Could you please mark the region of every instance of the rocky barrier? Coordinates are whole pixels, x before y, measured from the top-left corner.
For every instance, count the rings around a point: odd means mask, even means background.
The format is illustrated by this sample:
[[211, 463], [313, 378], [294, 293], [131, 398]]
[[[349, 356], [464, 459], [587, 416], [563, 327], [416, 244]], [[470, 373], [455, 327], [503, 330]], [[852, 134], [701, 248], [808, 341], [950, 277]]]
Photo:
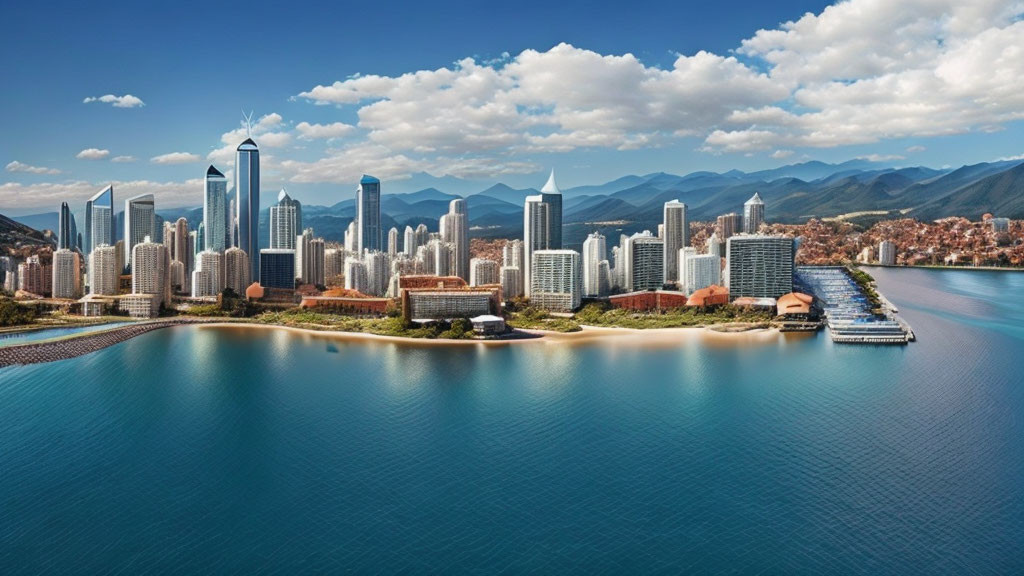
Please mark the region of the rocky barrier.
[[84, 355], [113, 345], [152, 331], [172, 326], [205, 323], [211, 320], [190, 318], [159, 320], [114, 328], [105, 331], [89, 333], [60, 340], [37, 342], [0, 348], [0, 367], [50, 362]]

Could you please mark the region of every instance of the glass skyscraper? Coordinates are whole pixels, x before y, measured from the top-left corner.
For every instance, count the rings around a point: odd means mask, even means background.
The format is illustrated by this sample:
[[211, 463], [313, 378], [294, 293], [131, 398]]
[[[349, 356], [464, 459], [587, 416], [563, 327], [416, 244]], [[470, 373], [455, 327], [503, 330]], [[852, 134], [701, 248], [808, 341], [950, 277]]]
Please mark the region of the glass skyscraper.
[[380, 206], [380, 179], [367, 175], [363, 175], [357, 190], [357, 250], [361, 255], [364, 250], [380, 251], [382, 242]]
[[62, 202], [60, 207], [58, 227], [58, 249], [62, 249], [73, 250], [77, 248], [77, 231], [74, 217], [70, 210], [69, 206], [66, 202]]
[[227, 179], [221, 172], [210, 164], [205, 177], [205, 193], [203, 211], [203, 245], [201, 249], [222, 253], [226, 248], [225, 242], [227, 237], [225, 222]]
[[259, 215], [260, 195], [259, 151], [255, 142], [249, 137], [237, 148], [236, 155], [235, 178], [235, 219], [237, 246], [246, 252], [249, 259], [254, 281], [260, 282]]
[[124, 220], [125, 224], [124, 243], [125, 257], [124, 261], [127, 269], [131, 269], [133, 249], [136, 245], [144, 242], [148, 236], [154, 243], [156, 236], [156, 220], [154, 196], [150, 194], [144, 194], [125, 200]]
[[103, 245], [114, 245], [113, 206], [113, 186], [107, 186], [87, 201], [85, 211], [85, 229], [83, 237], [83, 251], [87, 256], [97, 247]]

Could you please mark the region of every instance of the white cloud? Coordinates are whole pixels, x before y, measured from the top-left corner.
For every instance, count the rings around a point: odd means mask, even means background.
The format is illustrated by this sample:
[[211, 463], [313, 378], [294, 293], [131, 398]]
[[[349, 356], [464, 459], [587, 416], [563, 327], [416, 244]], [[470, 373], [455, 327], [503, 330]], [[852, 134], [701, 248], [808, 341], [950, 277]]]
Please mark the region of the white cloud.
[[1024, 160], [1024, 154], [1020, 154], [1016, 155], [998, 158], [996, 161], [1009, 161]]
[[118, 96], [111, 94], [107, 94], [99, 97], [88, 97], [83, 100], [83, 103], [90, 103], [95, 102], [108, 103], [118, 108], [131, 108], [144, 106], [145, 104], [141, 99], [130, 94], [126, 94], [122, 96]]
[[118, 163], [127, 163], [136, 162], [136, 157], [129, 155], [122, 155], [111, 158], [111, 162]]
[[21, 209], [53, 209], [63, 201], [67, 201], [74, 206], [83, 205], [85, 201], [103, 187], [112, 183], [119, 198], [125, 198], [141, 194], [150, 193], [154, 195], [158, 210], [169, 208], [200, 205], [202, 201], [203, 179], [191, 179], [183, 182], [157, 182], [145, 180], [102, 182], [74, 181], [53, 182], [30, 184], [11, 182], [0, 184], [0, 198]]
[[15, 160], [6, 165], [5, 169], [10, 172], [16, 172], [36, 174], [46, 174], [51, 175], [60, 174], [60, 170], [52, 168], [42, 167], [25, 164]]
[[295, 126], [301, 137], [307, 139], [330, 139], [339, 138], [350, 134], [355, 130], [354, 126], [340, 122], [336, 122], [328, 124], [311, 124], [307, 122], [301, 122]]
[[906, 152], [910, 153], [914, 153], [921, 152], [926, 150], [926, 147], [921, 145], [913, 145], [906, 148]]
[[76, 159], [97, 160], [103, 159], [109, 156], [110, 152], [106, 149], [89, 148], [83, 150], [76, 154]]
[[795, 151], [784, 149], [776, 149], [770, 156], [771, 158], [778, 159], [784, 159], [789, 157], [793, 155]]
[[158, 164], [179, 164], [200, 162], [201, 157], [197, 154], [182, 152], [174, 152], [153, 157], [149, 160], [153, 163]]
[[887, 155], [881, 154], [867, 154], [869, 155], [858, 156], [857, 159], [870, 161], [871, 162], [886, 162], [898, 160], [903, 160], [906, 158], [901, 155], [891, 154]]

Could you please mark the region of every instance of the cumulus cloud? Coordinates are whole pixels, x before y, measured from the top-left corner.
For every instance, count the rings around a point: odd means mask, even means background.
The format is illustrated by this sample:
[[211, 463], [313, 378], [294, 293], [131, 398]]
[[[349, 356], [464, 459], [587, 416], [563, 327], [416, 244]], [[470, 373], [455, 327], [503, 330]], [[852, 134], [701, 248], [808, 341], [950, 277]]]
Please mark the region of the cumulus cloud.
[[910, 153], [914, 153], [921, 152], [926, 150], [926, 147], [921, 145], [913, 145], [906, 148], [906, 152]]
[[76, 154], [76, 158], [90, 160], [100, 160], [109, 156], [110, 152], [106, 149], [89, 148], [83, 150]]
[[119, 163], [125, 163], [136, 162], [136, 157], [129, 155], [121, 155], [112, 158], [110, 162]]
[[286, 146], [292, 141], [292, 135], [284, 124], [283, 117], [277, 113], [271, 113], [261, 117], [248, 129], [240, 122], [238, 127], [222, 134], [220, 147], [213, 150], [206, 157], [211, 161], [225, 164], [233, 161], [238, 145], [250, 137], [257, 143], [261, 150], [261, 162], [265, 163], [271, 157], [263, 152], [263, 148], [281, 148]]
[[60, 170], [44, 167], [28, 165], [15, 160], [9, 163], [5, 167], [6, 171], [13, 172], [54, 175], [60, 173]]
[[52, 209], [64, 200], [79, 206], [104, 186], [112, 183], [119, 198], [125, 198], [141, 194], [152, 193], [159, 209], [199, 205], [202, 201], [203, 179], [191, 179], [183, 182], [160, 182], [145, 180], [103, 182], [71, 181], [30, 184], [11, 182], [0, 184], [0, 198], [21, 209]]
[[794, 150], [778, 149], [773, 152], [769, 157], [776, 159], [784, 159], [789, 157], [794, 154]]
[[306, 122], [301, 122], [295, 127], [302, 138], [309, 139], [333, 139], [342, 137], [350, 134], [355, 130], [354, 126], [340, 122], [336, 122], [328, 124], [313, 124]]
[[111, 94], [107, 94], [99, 97], [88, 97], [83, 100], [83, 103], [99, 102], [112, 104], [113, 107], [122, 108], [131, 108], [144, 106], [146, 104], [139, 98], [130, 94], [126, 94], [122, 96], [118, 96]]
[[871, 162], [887, 162], [905, 159], [905, 156], [894, 154], [869, 154], [867, 155], [858, 156], [857, 159], [870, 161]]
[[182, 152], [174, 152], [153, 157], [149, 160], [153, 163], [158, 164], [179, 164], [200, 162], [201, 157], [197, 154]]

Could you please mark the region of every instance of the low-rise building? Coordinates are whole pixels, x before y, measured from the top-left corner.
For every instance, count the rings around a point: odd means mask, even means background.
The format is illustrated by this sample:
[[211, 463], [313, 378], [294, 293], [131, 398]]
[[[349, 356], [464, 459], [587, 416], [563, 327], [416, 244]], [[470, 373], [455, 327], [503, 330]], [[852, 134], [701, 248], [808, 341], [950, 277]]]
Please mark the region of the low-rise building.
[[687, 295], [683, 292], [663, 290], [645, 290], [610, 296], [609, 301], [612, 307], [640, 311], [658, 311], [684, 307], [687, 303], [688, 299]]

